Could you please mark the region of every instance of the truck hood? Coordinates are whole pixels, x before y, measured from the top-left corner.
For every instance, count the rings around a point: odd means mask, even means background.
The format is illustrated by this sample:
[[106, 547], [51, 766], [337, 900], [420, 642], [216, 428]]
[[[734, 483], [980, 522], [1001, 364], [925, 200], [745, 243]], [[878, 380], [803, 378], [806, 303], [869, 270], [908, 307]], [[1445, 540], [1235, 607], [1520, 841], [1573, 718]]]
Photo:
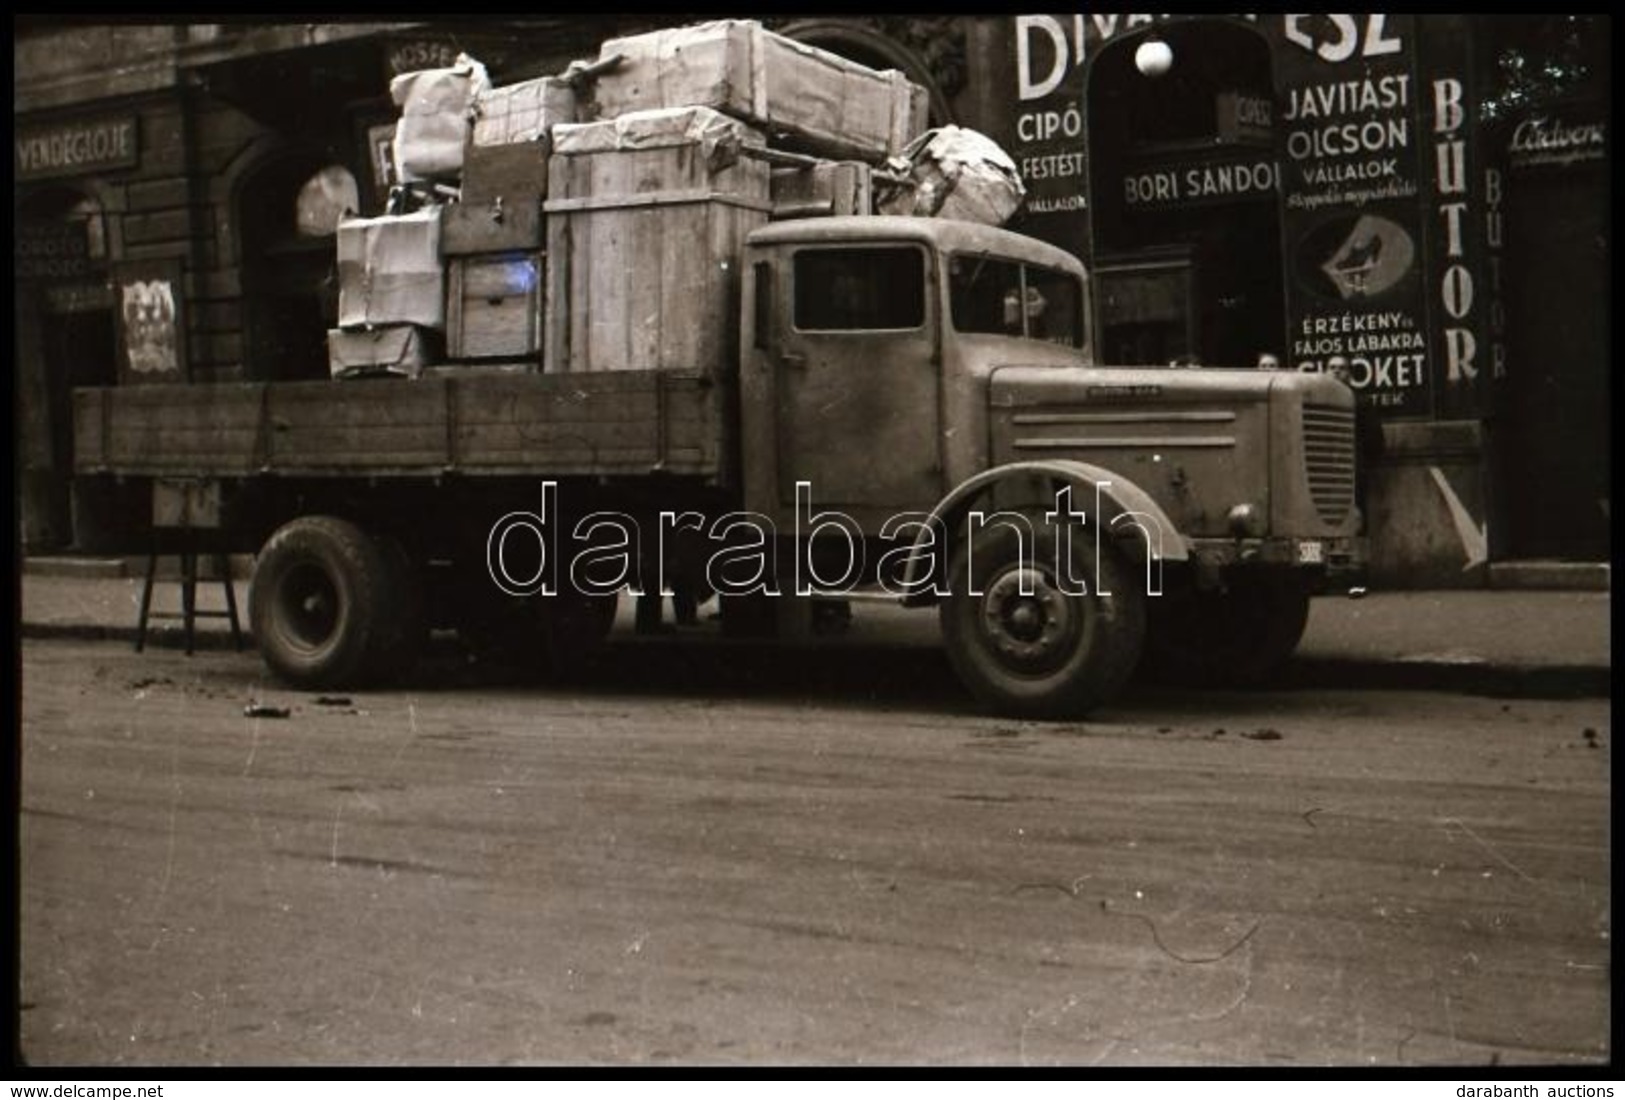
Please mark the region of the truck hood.
[[[1281, 371], [1136, 367], [1044, 366], [1023, 364], [995, 367], [989, 375], [989, 453], [994, 464], [1050, 459], [1076, 460], [1099, 466], [1149, 492], [1187, 535], [1223, 537], [1229, 532], [1227, 517], [1238, 504], [1270, 517], [1273, 533], [1319, 533], [1342, 525], [1348, 507], [1328, 501], [1324, 523], [1312, 508], [1323, 425], [1332, 420], [1339, 465], [1352, 447], [1353, 392], [1333, 377]], [[1326, 476], [1349, 481], [1340, 470]]]

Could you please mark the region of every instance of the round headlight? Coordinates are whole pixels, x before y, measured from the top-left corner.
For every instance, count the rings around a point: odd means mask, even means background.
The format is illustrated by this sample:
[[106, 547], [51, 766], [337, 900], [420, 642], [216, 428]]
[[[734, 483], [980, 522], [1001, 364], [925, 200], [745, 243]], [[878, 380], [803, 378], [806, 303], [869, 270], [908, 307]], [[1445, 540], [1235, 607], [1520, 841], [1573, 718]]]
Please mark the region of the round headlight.
[[1259, 509], [1253, 503], [1241, 503], [1232, 507], [1227, 514], [1227, 525], [1232, 534], [1237, 537], [1257, 536], [1263, 533], [1263, 518]]

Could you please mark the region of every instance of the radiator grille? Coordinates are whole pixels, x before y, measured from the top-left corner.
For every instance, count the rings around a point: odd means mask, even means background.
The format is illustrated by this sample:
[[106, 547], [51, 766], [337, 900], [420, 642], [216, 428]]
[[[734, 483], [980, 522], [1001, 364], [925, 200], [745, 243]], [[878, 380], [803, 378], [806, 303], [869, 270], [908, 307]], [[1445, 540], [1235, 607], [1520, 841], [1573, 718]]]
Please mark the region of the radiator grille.
[[1306, 404], [1302, 410], [1303, 437], [1307, 479], [1312, 500], [1321, 520], [1335, 526], [1343, 521], [1353, 503], [1355, 482], [1354, 465], [1355, 458], [1354, 415], [1351, 409]]

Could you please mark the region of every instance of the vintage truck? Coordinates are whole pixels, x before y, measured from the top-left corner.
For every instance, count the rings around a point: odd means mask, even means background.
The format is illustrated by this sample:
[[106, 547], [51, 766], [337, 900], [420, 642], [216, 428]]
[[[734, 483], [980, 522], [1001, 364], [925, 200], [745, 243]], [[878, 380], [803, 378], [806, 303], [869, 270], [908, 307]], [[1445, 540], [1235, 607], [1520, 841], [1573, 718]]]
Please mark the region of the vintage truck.
[[[269, 668], [289, 684], [312, 689], [357, 686], [406, 673], [431, 629], [455, 628], [475, 644], [522, 649], [564, 671], [608, 636], [618, 593], [683, 585], [720, 594], [724, 630], [792, 633], [812, 598], [862, 591], [937, 610], [951, 664], [980, 701], [1017, 716], [1076, 717], [1115, 697], [1144, 658], [1175, 674], [1234, 682], [1265, 678], [1299, 642], [1311, 594], [1360, 564], [1352, 391], [1333, 377], [1274, 371], [1101, 366], [1092, 362], [1090, 280], [1073, 255], [996, 227], [944, 218], [855, 215], [773, 218], [768, 185], [775, 158], [757, 148], [694, 144], [692, 126], [625, 147], [564, 137], [553, 148], [536, 212], [486, 194], [445, 213], [475, 224], [447, 233], [449, 347], [483, 354], [428, 366], [410, 378], [134, 386], [75, 392], [75, 473], [158, 514], [167, 538], [257, 555], [249, 605], [254, 638]], [[126, 553], [153, 546], [154, 524], [143, 520], [121, 533]]]

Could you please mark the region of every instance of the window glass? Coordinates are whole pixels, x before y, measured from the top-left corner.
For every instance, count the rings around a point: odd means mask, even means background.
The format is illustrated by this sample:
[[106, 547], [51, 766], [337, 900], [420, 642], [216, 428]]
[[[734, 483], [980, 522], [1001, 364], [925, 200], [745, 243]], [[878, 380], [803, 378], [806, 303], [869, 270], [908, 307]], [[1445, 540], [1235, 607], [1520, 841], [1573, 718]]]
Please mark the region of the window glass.
[[892, 330], [919, 328], [925, 319], [925, 291], [923, 253], [908, 246], [846, 249], [809, 249], [796, 252], [794, 322], [797, 329], [817, 331]]
[[85, 233], [87, 253], [91, 260], [105, 260], [107, 256], [104, 221], [102, 217], [100, 205], [94, 199], [84, 198], [75, 204], [68, 215], [70, 221], [82, 225]]
[[1083, 344], [1082, 294], [1080, 280], [1068, 273], [985, 256], [957, 255], [950, 260], [950, 282], [951, 320], [956, 330], [965, 333], [989, 333], [1045, 340], [1075, 347]]

